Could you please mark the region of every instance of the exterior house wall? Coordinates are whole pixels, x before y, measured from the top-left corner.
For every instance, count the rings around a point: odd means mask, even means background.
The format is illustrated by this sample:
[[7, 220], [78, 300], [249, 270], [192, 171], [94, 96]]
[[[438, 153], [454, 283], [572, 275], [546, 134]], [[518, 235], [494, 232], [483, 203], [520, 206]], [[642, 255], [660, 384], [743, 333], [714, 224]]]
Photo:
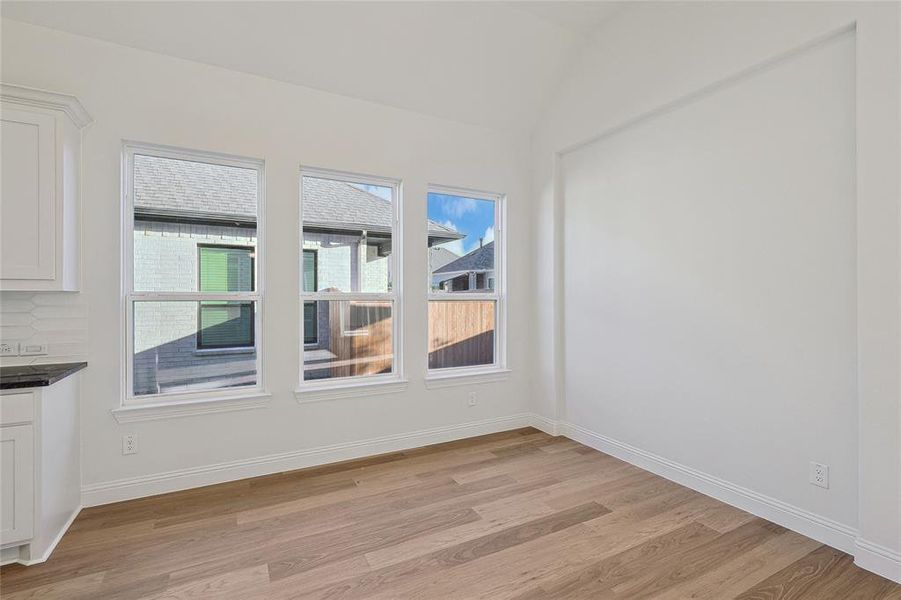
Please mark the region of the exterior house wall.
[[315, 233], [304, 234], [303, 250], [315, 250], [317, 254], [317, 284], [319, 292], [332, 288], [341, 291], [387, 292], [389, 257], [379, 257], [377, 246], [369, 245], [361, 246], [362, 235]]
[[[144, 395], [171, 391], [254, 384], [257, 352], [247, 348], [199, 349], [197, 343], [198, 321], [198, 304], [192, 302], [140, 302], [135, 309], [134, 395]], [[135, 291], [198, 291], [198, 261], [200, 245], [252, 246], [256, 244], [255, 230], [250, 228], [141, 220], [135, 222], [134, 235]], [[379, 257], [376, 245], [361, 245], [361, 235], [309, 233], [304, 238], [304, 250], [316, 250], [317, 281], [319, 290], [334, 288], [345, 291], [387, 292], [388, 257]], [[328, 350], [331, 346], [328, 303], [321, 302], [317, 314], [317, 344], [309, 348]], [[328, 376], [328, 367], [319, 376]]]
[[[197, 349], [198, 307], [196, 301], [184, 302], [139, 302], [134, 311], [134, 328], [135, 356], [133, 368], [135, 396], [170, 391], [253, 384], [255, 380], [256, 353], [254, 349]], [[134, 290], [139, 291], [198, 291], [198, 245], [252, 246], [256, 244], [255, 229], [223, 226], [149, 221], [136, 221], [134, 228]]]
[[[442, 289], [443, 284], [463, 274], [469, 274], [470, 283], [468, 289], [473, 290], [490, 290], [489, 280], [496, 280], [496, 275], [494, 269], [485, 271], [458, 271], [444, 272], [440, 274], [433, 275], [432, 280], [432, 285], [433, 289]], [[475, 274], [484, 275], [484, 286], [478, 287], [475, 283]]]

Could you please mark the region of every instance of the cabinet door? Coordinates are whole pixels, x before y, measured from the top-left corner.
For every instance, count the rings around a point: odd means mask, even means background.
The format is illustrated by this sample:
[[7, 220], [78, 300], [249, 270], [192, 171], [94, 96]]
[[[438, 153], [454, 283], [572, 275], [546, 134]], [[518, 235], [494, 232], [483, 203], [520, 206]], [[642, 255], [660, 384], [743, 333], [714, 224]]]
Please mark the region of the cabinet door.
[[33, 425], [0, 426], [0, 545], [5, 545], [30, 539], [33, 534], [34, 506], [34, 466]]
[[57, 230], [55, 203], [56, 169], [55, 153], [56, 121], [53, 116], [4, 106], [0, 120], [0, 154], [2, 177], [0, 184], [0, 278], [23, 280], [53, 280], [56, 274], [56, 262], [55, 258]]

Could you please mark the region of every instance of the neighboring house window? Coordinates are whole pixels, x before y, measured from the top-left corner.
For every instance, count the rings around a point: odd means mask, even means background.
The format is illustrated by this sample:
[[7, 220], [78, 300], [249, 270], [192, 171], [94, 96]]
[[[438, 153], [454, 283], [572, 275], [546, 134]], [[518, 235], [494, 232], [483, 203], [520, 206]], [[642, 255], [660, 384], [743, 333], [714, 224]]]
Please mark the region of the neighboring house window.
[[124, 191], [126, 212], [125, 251], [127, 255], [125, 272], [127, 337], [126, 403], [157, 403], [187, 398], [195, 399], [262, 389], [260, 362], [261, 300], [260, 277], [260, 232], [258, 221], [262, 199], [263, 161], [146, 145], [125, 145]]
[[465, 373], [478, 370], [503, 368], [505, 364], [504, 324], [505, 320], [504, 251], [504, 198], [500, 195], [433, 186], [428, 191], [428, 221], [441, 223], [458, 234], [457, 239], [446, 240], [429, 238], [429, 253], [433, 257], [450, 253], [458, 257], [450, 261], [430, 262], [430, 284], [428, 318], [428, 369], [434, 373]]
[[392, 180], [328, 171], [302, 169], [301, 174], [301, 198], [303, 277], [301, 299], [303, 308], [302, 335], [303, 342], [300, 384], [308, 388], [345, 382], [395, 380], [401, 377], [400, 338], [400, 284], [398, 255], [400, 251], [399, 212], [399, 182]]
[[[315, 301], [305, 301], [303, 304], [303, 317], [304, 345], [314, 345], [318, 343], [318, 318]], [[314, 292], [318, 290], [317, 277], [317, 252], [314, 250], [303, 250], [303, 292]]]
[[[199, 305], [199, 328], [197, 334], [197, 349], [248, 348], [254, 347], [254, 325], [253, 304], [249, 302], [201, 301]], [[238, 247], [198, 245], [199, 291], [204, 292], [251, 292], [253, 288], [254, 266], [254, 249], [250, 247]]]

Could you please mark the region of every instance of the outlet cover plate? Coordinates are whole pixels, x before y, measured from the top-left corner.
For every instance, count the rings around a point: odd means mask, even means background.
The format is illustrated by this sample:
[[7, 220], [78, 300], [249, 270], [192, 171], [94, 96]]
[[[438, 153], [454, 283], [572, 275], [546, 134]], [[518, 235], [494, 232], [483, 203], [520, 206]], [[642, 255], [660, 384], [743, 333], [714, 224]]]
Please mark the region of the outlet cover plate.
[[829, 467], [826, 465], [814, 462], [810, 462], [809, 482], [813, 485], [828, 489], [829, 487]]
[[20, 356], [27, 356], [48, 355], [48, 345], [44, 343], [26, 343], [28, 342], [20, 344]]

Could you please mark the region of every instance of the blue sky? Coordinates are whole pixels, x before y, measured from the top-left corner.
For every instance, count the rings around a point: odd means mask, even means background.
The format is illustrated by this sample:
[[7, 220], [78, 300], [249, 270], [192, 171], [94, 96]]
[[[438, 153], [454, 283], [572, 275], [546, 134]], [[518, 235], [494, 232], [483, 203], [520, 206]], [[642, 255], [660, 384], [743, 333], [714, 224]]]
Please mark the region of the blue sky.
[[[428, 218], [467, 235], [464, 239], [441, 245], [459, 256], [461, 256], [479, 247], [479, 237], [483, 238], [483, 244], [494, 240], [494, 202], [466, 197], [433, 193], [428, 193]], [[388, 187], [354, 183], [356, 187], [390, 201], [392, 190]]]
[[442, 245], [460, 256], [478, 247], [480, 237], [487, 243], [494, 240], [494, 202], [485, 200], [442, 194], [428, 193], [428, 218], [436, 222], [449, 226], [466, 235], [464, 239]]

